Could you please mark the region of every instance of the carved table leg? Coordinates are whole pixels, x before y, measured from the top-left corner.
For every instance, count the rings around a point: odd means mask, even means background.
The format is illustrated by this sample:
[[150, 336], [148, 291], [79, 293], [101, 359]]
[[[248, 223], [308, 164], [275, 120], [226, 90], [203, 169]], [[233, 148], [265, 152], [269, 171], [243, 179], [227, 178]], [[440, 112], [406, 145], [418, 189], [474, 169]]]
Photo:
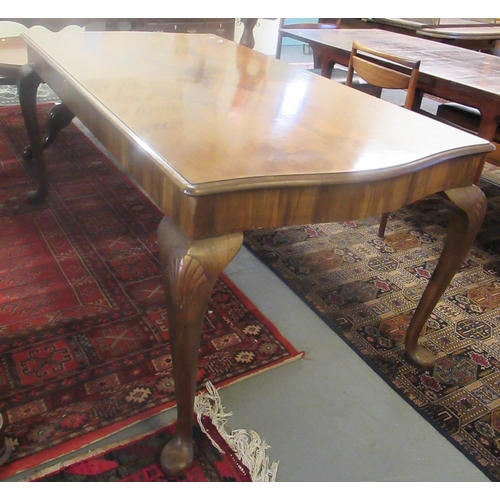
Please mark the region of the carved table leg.
[[32, 203], [39, 203], [44, 200], [47, 193], [48, 186], [44, 158], [38, 123], [36, 103], [37, 90], [42, 80], [32, 69], [29, 65], [25, 65], [21, 68], [18, 88], [20, 104], [26, 127], [29, 141], [33, 158], [33, 163], [36, 180], [38, 187], [35, 191], [28, 193], [28, 201]]
[[469, 251], [483, 222], [486, 213], [487, 203], [483, 193], [476, 185], [449, 190], [440, 194], [451, 210], [451, 218], [445, 243], [436, 268], [423, 294], [408, 328], [405, 344], [406, 353], [410, 360], [420, 368], [425, 369], [431, 368], [434, 364], [434, 356], [426, 349], [418, 344], [419, 335], [432, 311], [453, 278]]
[[[48, 125], [48, 131], [42, 142], [42, 148], [45, 149], [52, 143], [59, 132], [70, 124], [75, 116], [64, 103], [54, 105], [49, 114]], [[28, 160], [33, 158], [31, 146], [24, 148], [23, 157]]]
[[8, 461], [12, 452], [12, 448], [11, 441], [5, 436], [2, 416], [0, 413], [0, 465], [2, 465]]
[[171, 440], [162, 451], [160, 459], [161, 466], [165, 473], [172, 475], [183, 474], [193, 463], [193, 444], [192, 440], [194, 403], [199, 348], [202, 324], [208, 300], [216, 280], [226, 266], [234, 258], [241, 246], [244, 235], [240, 233], [190, 242], [183, 234], [166, 216], [159, 226], [158, 234], [163, 280], [165, 288], [177, 406], [177, 431]]

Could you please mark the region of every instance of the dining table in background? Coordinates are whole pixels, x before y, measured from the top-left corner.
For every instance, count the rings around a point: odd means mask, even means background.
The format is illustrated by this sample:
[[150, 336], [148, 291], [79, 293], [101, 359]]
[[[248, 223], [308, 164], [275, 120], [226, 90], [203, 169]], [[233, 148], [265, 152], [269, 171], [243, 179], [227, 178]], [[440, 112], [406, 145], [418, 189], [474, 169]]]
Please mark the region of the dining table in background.
[[193, 458], [193, 409], [202, 318], [215, 280], [242, 247], [243, 231], [252, 229], [361, 219], [395, 210], [432, 194], [438, 194], [450, 210], [450, 225], [442, 253], [408, 326], [405, 343], [408, 359], [422, 368], [432, 367], [435, 357], [418, 342], [425, 323], [467, 254], [485, 217], [486, 203], [483, 192], [473, 184], [477, 169], [493, 146], [485, 140], [333, 82], [217, 36], [138, 32], [54, 33], [39, 30], [21, 35], [28, 48], [28, 64], [21, 69], [20, 99], [33, 154], [33, 167], [38, 188], [31, 200], [39, 203], [50, 193], [36, 110], [36, 91], [41, 81], [45, 81], [165, 214], [157, 233], [169, 323], [178, 418], [176, 434], [163, 450], [159, 461], [166, 473], [179, 474], [190, 468]]
[[[492, 49], [500, 43], [500, 20], [495, 18], [365, 18], [342, 18], [339, 28], [364, 29], [379, 29], [425, 39], [432, 39], [443, 43], [473, 50]], [[328, 18], [320, 18], [320, 22], [328, 22]]]
[[[414, 110], [424, 113], [420, 108], [424, 93], [478, 109], [481, 116], [478, 132], [479, 136], [492, 141], [500, 119], [500, 57], [433, 41], [375, 29], [280, 29], [286, 36], [309, 44], [312, 50], [321, 59], [321, 74], [329, 79], [335, 64], [348, 66], [353, 40], [372, 48], [407, 59], [421, 61]], [[482, 170], [482, 166], [475, 177], [478, 184]]]

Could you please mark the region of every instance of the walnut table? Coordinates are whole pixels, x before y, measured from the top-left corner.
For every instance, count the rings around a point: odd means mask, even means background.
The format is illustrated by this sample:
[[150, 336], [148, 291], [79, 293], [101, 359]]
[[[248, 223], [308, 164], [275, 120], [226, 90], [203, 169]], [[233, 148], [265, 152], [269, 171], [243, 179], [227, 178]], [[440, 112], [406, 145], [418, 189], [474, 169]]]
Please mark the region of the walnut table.
[[178, 431], [162, 452], [161, 461], [164, 471], [178, 475], [190, 467], [193, 459], [192, 430], [198, 348], [206, 304], [215, 280], [240, 249], [244, 229], [359, 219], [392, 211], [437, 192], [450, 207], [451, 216], [449, 234], [438, 265], [422, 297], [407, 332], [406, 349], [410, 360], [422, 367], [432, 366], [433, 356], [417, 344], [421, 329], [466, 255], [482, 223], [486, 207], [484, 194], [472, 183], [479, 164], [493, 147], [489, 142], [292, 66], [217, 36], [129, 32], [72, 33], [30, 32], [22, 36], [28, 47], [29, 66], [24, 67], [20, 85], [22, 106], [29, 132], [40, 189], [33, 199], [40, 200], [47, 194], [46, 173], [36, 117], [35, 92], [40, 79], [47, 82], [69, 108], [111, 152], [134, 181], [143, 188], [165, 213], [158, 235], [169, 322], [177, 403]]

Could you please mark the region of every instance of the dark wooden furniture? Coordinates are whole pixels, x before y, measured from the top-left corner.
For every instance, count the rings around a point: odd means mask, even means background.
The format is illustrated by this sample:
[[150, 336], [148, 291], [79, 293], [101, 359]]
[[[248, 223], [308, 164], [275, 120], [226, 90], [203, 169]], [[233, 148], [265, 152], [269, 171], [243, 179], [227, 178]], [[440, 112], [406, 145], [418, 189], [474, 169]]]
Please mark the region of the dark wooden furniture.
[[153, 18], [151, 19], [138, 19], [133, 21], [133, 30], [165, 32], [174, 33], [193, 33], [204, 34], [206, 33], [215, 34], [223, 38], [234, 40], [235, 28], [235, 18], [168, 18]]
[[[355, 40], [380, 51], [406, 58], [421, 61], [417, 90], [413, 109], [424, 113], [420, 109], [421, 99], [425, 93], [473, 107], [479, 110], [481, 118], [478, 130], [478, 135], [491, 141], [494, 137], [500, 118], [500, 58], [484, 53], [465, 49], [418, 38], [375, 29], [337, 29], [335, 30], [286, 30], [288, 35], [310, 44], [314, 52], [320, 55], [322, 75], [328, 77], [336, 63], [344, 65], [348, 65], [352, 44]], [[482, 166], [477, 172], [476, 183], [479, 182]]]
[[28, 27], [37, 26], [42, 26], [54, 31], [59, 31], [63, 28], [70, 25], [86, 26], [93, 23], [99, 22], [103, 24], [105, 30], [110, 31], [115, 31], [120, 30], [121, 23], [128, 23], [130, 30], [149, 31], [156, 31], [178, 33], [212, 33], [227, 39], [233, 40], [235, 31], [235, 18], [1, 18], [0, 21], [15, 21]]
[[500, 38], [500, 24], [496, 24], [496, 19], [488, 20], [457, 18], [416, 19], [392, 18], [373, 18], [366, 20], [377, 27], [392, 30], [417, 37], [430, 39], [442, 42], [447, 44], [469, 49], [478, 50], [493, 47]]
[[[161, 453], [161, 465], [167, 473], [180, 474], [190, 467], [193, 459], [192, 428], [198, 350], [205, 307], [216, 278], [240, 249], [244, 229], [358, 219], [390, 211], [438, 191], [450, 207], [451, 219], [448, 237], [438, 264], [407, 331], [406, 344], [408, 357], [419, 366], [432, 367], [434, 357], [417, 342], [424, 324], [467, 253], [485, 216], [486, 202], [483, 194], [473, 183], [477, 169], [492, 146], [484, 140], [280, 62], [242, 46], [210, 36], [157, 33], [91, 33], [83, 37], [47, 32], [22, 35], [28, 46], [29, 66], [24, 66], [20, 83], [21, 102], [34, 155], [33, 165], [41, 182], [46, 178], [44, 159], [38, 133], [35, 96], [38, 83], [44, 79], [166, 214], [157, 232], [169, 319], [178, 417], [177, 433]], [[162, 86], [150, 84], [152, 80], [162, 78]], [[131, 70], [141, 78], [129, 79]], [[295, 89], [305, 89], [298, 98]], [[134, 98], [147, 93], [149, 99]]]
[[[216, 19], [173, 19], [127, 19], [131, 24], [131, 29], [142, 31], [153, 31], [187, 33], [212, 33], [230, 40], [234, 40], [235, 20], [226, 18]], [[20, 69], [28, 62], [26, 44], [19, 36], [0, 39], [0, 85], [17, 85]], [[99, 20], [104, 23], [105, 30], [119, 30], [119, 22], [125, 19], [65, 18], [27, 18], [15, 19], [0, 19], [0, 20], [17, 22], [27, 27], [42, 26], [54, 31], [58, 31], [70, 25], [85, 26]], [[48, 147], [55, 139], [58, 133], [72, 121], [74, 115], [64, 104], [57, 104], [49, 114], [49, 122], [47, 126], [47, 132], [42, 141], [42, 148]], [[5, 438], [2, 417], [0, 413], [0, 465], [8, 461], [12, 451], [11, 441]], [[253, 46], [253, 36], [252, 31], [256, 23], [255, 19], [242, 19], [245, 29], [240, 43]], [[24, 156], [27, 160], [32, 158], [31, 145], [24, 150]], [[40, 198], [38, 191], [31, 201], [36, 201]]]
[[[326, 20], [329, 22], [307, 23], [301, 23], [285, 24], [285, 19], [281, 18], [278, 33], [276, 56], [277, 60], [281, 58], [282, 45], [282, 41], [287, 35], [283, 29], [289, 30], [320, 29], [337, 29], [341, 23], [341, 18]], [[381, 94], [381, 89], [371, 85], [354, 74], [350, 86], [357, 88], [359, 90], [379, 98]], [[337, 67], [333, 68], [329, 78], [339, 83], [345, 84], [347, 75], [347, 67]], [[321, 72], [321, 61], [319, 57], [313, 53], [313, 68], [309, 70], [317, 73]]]
[[[153, 31], [179, 33], [211, 33], [230, 40], [234, 40], [235, 28], [235, 18], [229, 18], [90, 18], [1, 18], [0, 21], [9, 21], [18, 23], [27, 27], [41, 26], [56, 32], [71, 25], [84, 27], [98, 23], [103, 26], [105, 31], [120, 31], [120, 23], [128, 23], [129, 30], [144, 31]], [[19, 69], [27, 62], [26, 47], [24, 42], [18, 36], [0, 40], [0, 85], [12, 85], [17, 83]], [[64, 105], [57, 105], [50, 111], [47, 132], [43, 141], [44, 148], [49, 146], [55, 139], [58, 133], [71, 122], [73, 116]], [[253, 48], [253, 29], [258, 19], [242, 19], [244, 30], [240, 43]], [[24, 157], [28, 159], [31, 157], [31, 149], [28, 145], [24, 152]]]
[[[404, 104], [404, 108], [408, 109], [412, 109], [416, 93], [416, 87], [418, 80], [420, 61], [410, 60], [388, 54], [371, 48], [354, 41], [352, 46], [347, 74], [346, 85], [352, 87], [353, 80], [353, 76], [355, 72], [365, 81], [369, 84], [382, 89], [393, 89], [406, 90], [406, 95]], [[383, 213], [381, 217], [378, 234], [381, 239], [384, 235], [389, 213]]]
[[[19, 37], [9, 37], [0, 39], [0, 85], [13, 85], [17, 84], [20, 71], [23, 65], [27, 64], [27, 52], [25, 42]], [[73, 115], [69, 113], [64, 105], [56, 104], [49, 114], [49, 119], [46, 127], [47, 131], [42, 142], [44, 148], [48, 147], [55, 139], [58, 133], [72, 121]], [[29, 146], [24, 150], [24, 157], [27, 159], [31, 158], [31, 150]]]
[[[469, 106], [453, 102], [439, 104], [436, 114], [437, 118], [449, 124], [461, 127], [465, 130], [477, 133], [480, 125], [481, 116], [478, 110]], [[495, 165], [500, 166], [500, 126], [498, 126], [493, 137], [492, 141], [496, 148], [496, 150], [487, 155], [487, 161]], [[486, 49], [482, 51], [500, 58], [500, 48], [494, 48], [492, 49]]]

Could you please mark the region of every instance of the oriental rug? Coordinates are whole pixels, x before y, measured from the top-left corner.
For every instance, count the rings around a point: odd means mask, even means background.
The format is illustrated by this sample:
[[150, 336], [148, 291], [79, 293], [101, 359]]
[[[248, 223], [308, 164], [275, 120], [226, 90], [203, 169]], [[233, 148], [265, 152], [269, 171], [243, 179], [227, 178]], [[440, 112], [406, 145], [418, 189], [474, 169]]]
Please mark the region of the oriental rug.
[[153, 432], [95, 451], [33, 474], [29, 480], [37, 482], [275, 482], [278, 462], [270, 463], [265, 451], [270, 447], [253, 431], [249, 432], [242, 429], [230, 430], [226, 422], [232, 414], [225, 412], [218, 394], [214, 387], [208, 381], [207, 386], [208, 392], [197, 396], [195, 402], [195, 413], [197, 421], [193, 435], [195, 450], [195, 461], [192, 467], [183, 475], [176, 477], [166, 475], [161, 469], [159, 462], [160, 453], [175, 431], [175, 422], [161, 431]]
[[[20, 157], [27, 139], [19, 106], [0, 106], [0, 410], [13, 451], [10, 461], [0, 468], [1, 479], [76, 450], [175, 405], [168, 328], [159, 263], [156, 233], [162, 214], [75, 125], [65, 128], [46, 152], [50, 186], [48, 198], [38, 206], [27, 204], [26, 193], [34, 188], [28, 167]], [[215, 286], [204, 321], [198, 375], [199, 391], [208, 380], [220, 388], [302, 356], [224, 275]], [[40, 114], [48, 115], [51, 105], [40, 105]]]
[[448, 222], [448, 211], [435, 201], [423, 201], [404, 208], [390, 215], [385, 239], [377, 238], [379, 216], [359, 221], [257, 230], [246, 234], [244, 244], [271, 269], [314, 311], [332, 328], [332, 335], [338, 335], [403, 398], [435, 427], [493, 481], [500, 481], [500, 187], [483, 181], [481, 187], [488, 198], [488, 209], [484, 225], [473, 248], [427, 322], [421, 341], [437, 358], [435, 368], [426, 371], [418, 370], [403, 355], [406, 329], [441, 252]]
[[[9, 105], [15, 105], [19, 104], [18, 90], [16, 85], [0, 85], [0, 106]], [[59, 98], [57, 96], [47, 84], [43, 83], [39, 86], [37, 93], [37, 103], [48, 103], [59, 102]]]

